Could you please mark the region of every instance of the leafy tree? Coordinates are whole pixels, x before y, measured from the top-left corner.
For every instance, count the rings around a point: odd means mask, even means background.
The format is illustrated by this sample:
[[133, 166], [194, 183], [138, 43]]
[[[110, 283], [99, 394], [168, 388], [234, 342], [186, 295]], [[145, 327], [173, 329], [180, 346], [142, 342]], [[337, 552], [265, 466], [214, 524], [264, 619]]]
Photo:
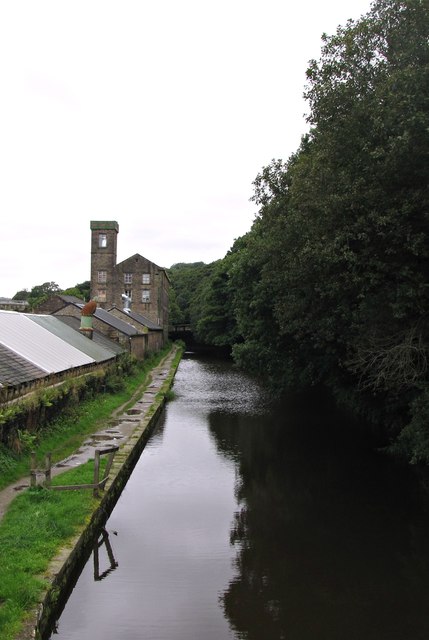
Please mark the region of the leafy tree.
[[230, 347], [238, 338], [234, 310], [233, 293], [230, 286], [230, 272], [234, 262], [234, 253], [230, 252], [225, 258], [212, 263], [210, 274], [204, 279], [199, 288], [198, 293], [192, 304], [196, 338], [200, 341], [207, 344], [222, 347]]
[[61, 292], [60, 287], [55, 282], [51, 281], [52, 282], [46, 282], [40, 285], [35, 286], [29, 291], [26, 289], [19, 291], [14, 295], [13, 300], [27, 300], [29, 303], [31, 309], [33, 309], [47, 299], [50, 295]]
[[[362, 20], [349, 23], [330, 38], [325, 36], [321, 60], [312, 62], [308, 71], [309, 84], [306, 93], [312, 110], [309, 119], [313, 127], [311, 152], [307, 162], [301, 159], [298, 177], [316, 214], [312, 216], [312, 230], [324, 241], [317, 254], [325, 253], [325, 267], [332, 266], [336, 254], [339, 269], [320, 271], [325, 277], [321, 291], [330, 303], [331, 312], [338, 310], [345, 321], [341, 329], [341, 336], [353, 363], [352, 369], [357, 373], [361, 362], [361, 376], [366, 376], [369, 350], [378, 363], [381, 377], [385, 378], [393, 360], [381, 357], [387, 346], [391, 355], [400, 349], [403, 355], [418, 345], [422, 358], [428, 345], [421, 314], [426, 312], [428, 300], [427, 286], [429, 271], [427, 237], [428, 226], [429, 114], [429, 51], [427, 44], [429, 29], [429, 7], [418, 0], [379, 0]], [[303, 188], [293, 191], [298, 202], [303, 196]], [[410, 343], [410, 332], [417, 338]]]
[[429, 247], [427, 243], [429, 215], [429, 47], [429, 6], [420, 0], [376, 0], [367, 16], [339, 28], [334, 36], [324, 36], [321, 59], [310, 63], [306, 96], [312, 109], [308, 118], [312, 128], [288, 163], [275, 160], [255, 179], [255, 201], [260, 207], [259, 214], [236, 259], [232, 277], [238, 330], [244, 340], [233, 349], [239, 363], [284, 385], [322, 382], [361, 411], [374, 407], [374, 397], [385, 423], [403, 423], [412, 416], [412, 425], [421, 425], [416, 412], [424, 413], [424, 402], [416, 400], [427, 384]]
[[28, 300], [30, 293], [28, 289], [24, 289], [19, 291], [14, 295], [12, 299], [15, 300]]
[[169, 271], [169, 275], [173, 292], [170, 303], [170, 324], [191, 324], [191, 304], [202, 281], [205, 277], [210, 267], [201, 261], [194, 263], [178, 263], [172, 266]]
[[63, 290], [62, 291], [58, 284], [52, 281], [43, 283], [43, 284], [34, 286], [31, 290], [25, 289], [17, 292], [12, 299], [17, 300], [27, 300], [33, 309], [51, 296], [57, 293], [62, 293], [75, 296], [84, 300], [89, 300], [90, 292], [90, 282], [86, 281], [76, 284], [74, 287]]
[[63, 294], [70, 295], [83, 299], [84, 301], [88, 301], [90, 297], [90, 281], [84, 281], [84, 282], [76, 284], [74, 287], [66, 289], [67, 290], [62, 291]]

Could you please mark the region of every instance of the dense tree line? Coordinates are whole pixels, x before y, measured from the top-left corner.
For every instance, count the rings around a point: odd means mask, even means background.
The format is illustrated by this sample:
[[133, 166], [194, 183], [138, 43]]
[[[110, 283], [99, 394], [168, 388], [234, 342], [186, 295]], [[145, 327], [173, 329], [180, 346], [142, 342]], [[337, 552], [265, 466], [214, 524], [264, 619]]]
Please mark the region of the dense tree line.
[[426, 0], [375, 0], [368, 14], [339, 28], [334, 36], [324, 36], [320, 60], [310, 61], [305, 92], [310, 108], [310, 132], [303, 137], [300, 147], [287, 161], [273, 160], [254, 181], [254, 201], [259, 209], [250, 233], [238, 239], [225, 258], [200, 269], [191, 292], [188, 317], [200, 339], [216, 344], [230, 344], [237, 364], [273, 383], [278, 390], [321, 384], [328, 386], [338, 399], [383, 424], [394, 449], [417, 461], [429, 462], [429, 399], [428, 372], [429, 250], [428, 243], [429, 199], [429, 7]]
[[55, 294], [60, 293], [67, 295], [72, 295], [88, 302], [90, 294], [90, 282], [88, 281], [76, 284], [75, 286], [64, 290], [61, 289], [57, 283], [51, 281], [33, 287], [29, 290], [25, 289], [19, 291], [13, 296], [13, 300], [23, 300], [28, 301], [30, 308], [34, 309], [43, 302], [47, 300], [51, 296]]

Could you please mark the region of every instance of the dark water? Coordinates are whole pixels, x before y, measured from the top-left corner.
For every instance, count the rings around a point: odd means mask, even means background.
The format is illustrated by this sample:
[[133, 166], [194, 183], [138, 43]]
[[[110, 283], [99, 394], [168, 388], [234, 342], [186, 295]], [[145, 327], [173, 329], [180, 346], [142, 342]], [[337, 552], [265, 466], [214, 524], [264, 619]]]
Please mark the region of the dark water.
[[106, 526], [107, 535], [97, 554], [88, 561], [59, 621], [57, 638], [64, 640], [238, 640], [416, 640], [429, 638], [429, 498], [413, 468], [405, 468], [373, 452], [364, 436], [351, 436], [349, 420], [320, 398], [309, 396], [269, 408], [258, 386], [223, 362], [183, 359], [173, 387], [178, 397], [169, 404], [159, 428], [146, 448]]

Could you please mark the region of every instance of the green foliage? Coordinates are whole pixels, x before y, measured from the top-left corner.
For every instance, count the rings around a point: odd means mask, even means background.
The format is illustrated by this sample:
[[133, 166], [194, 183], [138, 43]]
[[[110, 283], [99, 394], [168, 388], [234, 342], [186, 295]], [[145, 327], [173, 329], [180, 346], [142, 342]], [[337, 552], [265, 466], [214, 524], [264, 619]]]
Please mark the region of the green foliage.
[[22, 290], [18, 291], [13, 297], [12, 299], [15, 300], [28, 300], [30, 293], [27, 288]]
[[426, 318], [429, 312], [429, 115], [429, 6], [420, 0], [376, 0], [368, 14], [339, 28], [333, 36], [324, 35], [320, 60], [310, 62], [305, 93], [311, 109], [308, 118], [311, 129], [289, 161], [274, 160], [257, 175], [253, 200], [260, 209], [250, 232], [236, 242], [231, 255], [213, 265], [193, 297], [198, 303], [197, 332], [213, 342], [231, 339], [235, 361], [281, 390], [291, 386], [326, 384], [342, 402], [386, 425], [386, 437], [398, 437], [403, 451], [413, 460], [429, 461], [429, 439], [423, 426], [426, 420], [429, 334]]
[[191, 307], [197, 291], [203, 279], [205, 278], [210, 266], [202, 262], [194, 263], [180, 263], [173, 265], [169, 271], [169, 276], [171, 281], [170, 298], [170, 309], [169, 313], [170, 319], [170, 324], [190, 324], [192, 320], [191, 313]]
[[90, 281], [86, 281], [76, 284], [74, 287], [63, 290], [53, 281], [42, 283], [44, 284], [34, 286], [31, 290], [25, 289], [19, 291], [13, 296], [13, 300], [28, 300], [31, 309], [35, 308], [51, 296], [57, 293], [62, 293], [68, 295], [72, 295], [87, 301], [90, 296]]
[[421, 463], [429, 466], [429, 389], [425, 389], [420, 395], [417, 395], [411, 403], [410, 412], [410, 419], [408, 423], [401, 431], [399, 435], [391, 445], [386, 449], [393, 454], [408, 459], [411, 464]]
[[[8, 446], [0, 445], [0, 489], [28, 474], [30, 465], [29, 450], [37, 446], [38, 461], [42, 462], [45, 454], [51, 451], [53, 462], [63, 459], [79, 447], [84, 436], [96, 430], [99, 422], [107, 419], [117, 407], [127, 402], [136, 389], [147, 383], [149, 372], [168, 351], [169, 347], [142, 362], [126, 354], [120, 357], [114, 367], [94, 372], [84, 377], [69, 379], [60, 386], [42, 390], [33, 396], [0, 411], [0, 421], [3, 420], [3, 429], [9, 431]], [[30, 415], [36, 416], [34, 430], [28, 431], [21, 425], [28, 424]], [[40, 410], [47, 404], [53, 405], [48, 409]]]
[[[41, 577], [46, 570], [50, 561], [61, 546], [74, 534], [78, 527], [82, 526], [95, 505], [91, 491], [65, 491], [61, 492], [38, 489], [27, 491], [16, 498], [12, 503], [0, 524], [0, 603], [0, 634], [3, 640], [13, 640], [17, 635], [26, 612], [36, 605], [43, 589], [46, 585]], [[53, 483], [70, 484], [91, 483], [93, 478], [93, 461], [56, 478]]]
[[85, 282], [77, 284], [73, 287], [66, 289], [61, 293], [68, 295], [74, 296], [83, 300], [87, 302], [90, 298], [90, 281], [85, 281]]
[[203, 343], [221, 347], [232, 345], [238, 339], [234, 312], [233, 293], [231, 289], [231, 275], [236, 255], [231, 251], [224, 259], [212, 263], [210, 271], [201, 283], [192, 306], [196, 339]]
[[26, 289], [18, 291], [13, 297], [13, 300], [28, 300], [31, 310], [39, 304], [48, 299], [51, 294], [57, 293], [61, 291], [58, 285], [54, 282], [46, 282], [41, 285], [34, 286], [30, 291]]
[[36, 443], [37, 439], [36, 435], [27, 431], [18, 429], [17, 434], [18, 432], [18, 437], [20, 445], [20, 451], [28, 453], [33, 450]]
[[[43, 590], [47, 585], [42, 577], [53, 557], [87, 520], [97, 503], [92, 496], [92, 490], [81, 490], [56, 492], [39, 488], [21, 493], [11, 504], [0, 524], [0, 637], [4, 640], [14, 640], [22, 627], [22, 622], [37, 603]], [[83, 436], [94, 431], [111, 416], [114, 409], [127, 406], [136, 390], [140, 394], [149, 381], [150, 372], [168, 352], [171, 347], [167, 346], [162, 352], [143, 362], [127, 357], [122, 358], [117, 365], [116, 373], [124, 377], [124, 391], [114, 395], [104, 393], [82, 401], [74, 412], [63, 413], [39, 435], [38, 454], [41, 460], [47, 452], [52, 452], [53, 463], [80, 447]], [[0, 445], [1, 484], [10, 482], [28, 472], [30, 458], [24, 453], [15, 453]], [[92, 461], [64, 473], [52, 479], [52, 485], [69, 485], [89, 484], [93, 482], [94, 468]], [[174, 365], [178, 365], [181, 354], [180, 348], [175, 356]], [[19, 434], [23, 441], [33, 436], [23, 432]]]
[[233, 305], [233, 294], [230, 283], [236, 252], [234, 246], [225, 258], [214, 262], [207, 265], [201, 262], [188, 264], [182, 263], [175, 265], [171, 268], [170, 274], [172, 285], [172, 294], [170, 310], [171, 324], [190, 324], [193, 332], [198, 341], [205, 344], [223, 347], [232, 345], [239, 337], [236, 332], [236, 324]]

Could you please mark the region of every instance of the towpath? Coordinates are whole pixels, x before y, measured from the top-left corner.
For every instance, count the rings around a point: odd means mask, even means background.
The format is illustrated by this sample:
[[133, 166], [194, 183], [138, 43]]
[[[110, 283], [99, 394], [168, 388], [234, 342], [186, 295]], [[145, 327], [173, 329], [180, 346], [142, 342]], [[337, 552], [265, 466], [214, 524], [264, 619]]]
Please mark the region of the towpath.
[[[177, 350], [173, 348], [160, 364], [150, 372], [150, 382], [144, 388], [137, 391], [127, 403], [116, 410], [103, 428], [87, 437], [78, 450], [68, 457], [52, 466], [52, 477], [62, 473], [71, 468], [81, 465], [94, 458], [95, 449], [99, 449], [108, 444], [117, 444], [121, 446], [130, 438], [136, 428], [149, 412], [156, 396], [169, 374]], [[22, 491], [30, 487], [30, 477], [27, 476], [12, 484], [0, 491], [0, 521], [4, 515], [11, 501]], [[131, 407], [125, 410], [125, 406], [129, 406], [131, 401]]]

